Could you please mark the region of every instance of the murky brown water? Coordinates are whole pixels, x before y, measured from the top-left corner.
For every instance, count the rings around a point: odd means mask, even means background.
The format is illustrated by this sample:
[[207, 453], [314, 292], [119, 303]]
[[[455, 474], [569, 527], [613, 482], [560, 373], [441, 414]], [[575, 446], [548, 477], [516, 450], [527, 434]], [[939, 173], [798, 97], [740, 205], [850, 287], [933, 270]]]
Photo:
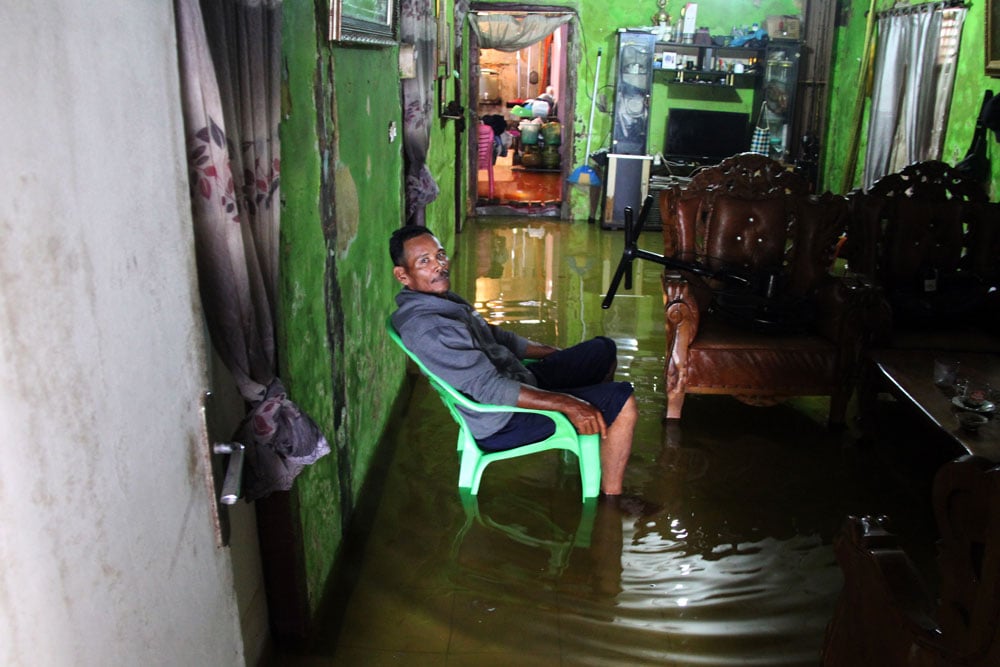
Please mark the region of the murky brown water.
[[[633, 291], [620, 293], [608, 311], [599, 306], [621, 251], [622, 234], [583, 223], [507, 221], [469, 223], [460, 236], [452, 287], [475, 303], [488, 318], [536, 339], [563, 346], [600, 333], [616, 339], [620, 352], [619, 377], [634, 382], [641, 414], [625, 486], [650, 504], [644, 512], [624, 511], [600, 502], [581, 507], [575, 461], [561, 462], [555, 453], [495, 464], [486, 471], [478, 499], [458, 498], [454, 426], [436, 396], [419, 380], [404, 422], [354, 590], [337, 628], [330, 627], [322, 653], [338, 664], [816, 665], [842, 579], [832, 553], [832, 540], [846, 514], [888, 513], [916, 556], [928, 563], [931, 541], [926, 476], [903, 463], [887, 466], [901, 443], [856, 445], [856, 432], [830, 433], [825, 427], [826, 401], [806, 398], [771, 408], [750, 408], [728, 397], [688, 397], [682, 421], [662, 422], [664, 341], [658, 265], [639, 261]], [[659, 232], [650, 232], [641, 244], [658, 251]]]

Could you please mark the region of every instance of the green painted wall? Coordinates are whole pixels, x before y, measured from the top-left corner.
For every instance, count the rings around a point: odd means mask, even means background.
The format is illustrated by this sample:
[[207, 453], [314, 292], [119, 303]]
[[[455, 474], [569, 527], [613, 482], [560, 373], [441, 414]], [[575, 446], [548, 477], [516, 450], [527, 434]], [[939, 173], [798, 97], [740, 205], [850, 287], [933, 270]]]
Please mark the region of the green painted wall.
[[340, 503], [322, 501], [323, 495], [336, 499], [335, 487], [340, 456], [336, 450], [336, 406], [333, 401], [333, 356], [340, 353], [331, 349], [328, 335], [325, 293], [327, 249], [322, 227], [321, 188], [328, 156], [318, 150], [318, 126], [314, 86], [317, 75], [316, 27], [311, 3], [288, 2], [283, 13], [283, 50], [287, 65], [284, 100], [284, 121], [281, 126], [282, 152], [281, 317], [279, 321], [279, 345], [281, 374], [292, 397], [322, 428], [335, 451], [304, 472], [296, 486], [303, 508], [300, 519], [301, 531], [308, 541], [306, 578], [311, 602], [317, 598], [315, 591], [322, 589], [322, 572], [338, 549], [337, 529], [343, 518]]
[[[401, 109], [399, 79], [384, 73], [398, 71], [398, 49], [332, 47], [323, 39], [325, 2], [290, 0], [284, 4], [283, 49], [287, 67], [282, 128], [282, 264], [280, 342], [282, 375], [293, 398], [321, 424], [334, 452], [306, 470], [296, 484], [309, 608], [314, 612], [326, 587], [342, 542], [344, 526], [354, 507], [403, 377], [404, 360], [384, 337], [382, 325], [397, 287], [388, 258], [386, 239], [402, 222]], [[393, 123], [397, 131], [394, 142], [388, 137]]]
[[[860, 177], [864, 162], [865, 132], [867, 125], [867, 91], [865, 111], [858, 123], [852, 122], [854, 106], [859, 92], [860, 64], [864, 46], [866, 15], [870, 4], [869, 0], [852, 0], [849, 4], [849, 22], [837, 31], [835, 46], [831, 96], [830, 121], [826, 137], [826, 151], [824, 155], [823, 188], [836, 192], [844, 192], [860, 185]], [[941, 160], [954, 165], [964, 157], [972, 138], [984, 91], [988, 89], [1000, 92], [1000, 80], [984, 76], [984, 38], [985, 22], [984, 3], [971, 3], [963, 29], [953, 97]], [[996, 202], [1000, 185], [1000, 152], [991, 134], [989, 146], [992, 169], [990, 199]], [[860, 138], [855, 171], [849, 176], [845, 176], [846, 166], [849, 162], [851, 139], [856, 133]], [[890, 7], [891, 1], [876, 2], [876, 11]]]

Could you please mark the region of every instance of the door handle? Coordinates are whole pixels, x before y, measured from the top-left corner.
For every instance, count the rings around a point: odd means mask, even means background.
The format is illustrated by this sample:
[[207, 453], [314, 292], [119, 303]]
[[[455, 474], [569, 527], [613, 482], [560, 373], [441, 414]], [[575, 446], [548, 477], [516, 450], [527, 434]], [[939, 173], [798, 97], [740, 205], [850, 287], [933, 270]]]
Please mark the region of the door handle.
[[219, 500], [224, 505], [234, 505], [242, 494], [242, 482], [245, 446], [237, 441], [230, 443], [213, 443], [213, 450], [214, 454], [228, 454], [229, 458]]

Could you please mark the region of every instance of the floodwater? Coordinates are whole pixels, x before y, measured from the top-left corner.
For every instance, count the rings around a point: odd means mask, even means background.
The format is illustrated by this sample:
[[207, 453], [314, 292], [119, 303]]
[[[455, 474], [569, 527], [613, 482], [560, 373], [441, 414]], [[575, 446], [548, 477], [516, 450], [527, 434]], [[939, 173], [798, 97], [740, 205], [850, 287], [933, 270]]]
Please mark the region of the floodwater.
[[[623, 235], [591, 224], [506, 219], [470, 221], [459, 237], [453, 264], [453, 289], [474, 303], [489, 320], [541, 341], [564, 346], [598, 334], [615, 339], [620, 353], [618, 377], [634, 384], [641, 414], [626, 478], [626, 491], [642, 500], [623, 508], [602, 501], [581, 505], [576, 463], [552, 452], [495, 464], [487, 468], [478, 498], [458, 497], [455, 424], [421, 377], [416, 379], [406, 415], [394, 428], [396, 444], [369, 533], [349, 562], [350, 595], [330, 602], [333, 613], [308, 652], [281, 656], [276, 664], [343, 665], [816, 665], [843, 579], [831, 547], [847, 514], [886, 514], [923, 573], [933, 577], [933, 538], [927, 469], [914, 463], [917, 445], [890, 426], [882, 436], [861, 438], [855, 423], [840, 433], [826, 429], [826, 399], [799, 399], [772, 407], [749, 407], [727, 396], [689, 396], [682, 420], [664, 423], [662, 376], [665, 355], [659, 265], [639, 260], [632, 289], [619, 293], [608, 311], [600, 306], [621, 252]], [[655, 252], [661, 248], [659, 232], [645, 232], [639, 245]]]

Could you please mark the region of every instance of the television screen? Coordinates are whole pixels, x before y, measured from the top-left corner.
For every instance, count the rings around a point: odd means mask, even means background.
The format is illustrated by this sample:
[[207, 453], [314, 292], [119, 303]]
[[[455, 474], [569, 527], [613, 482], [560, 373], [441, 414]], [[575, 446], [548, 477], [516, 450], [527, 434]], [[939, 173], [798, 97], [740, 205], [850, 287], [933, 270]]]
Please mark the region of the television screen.
[[715, 164], [728, 157], [749, 150], [748, 122], [750, 114], [744, 113], [700, 110], [696, 109], [670, 108], [668, 112], [664, 157], [669, 160], [676, 160], [692, 162], [700, 164]]

